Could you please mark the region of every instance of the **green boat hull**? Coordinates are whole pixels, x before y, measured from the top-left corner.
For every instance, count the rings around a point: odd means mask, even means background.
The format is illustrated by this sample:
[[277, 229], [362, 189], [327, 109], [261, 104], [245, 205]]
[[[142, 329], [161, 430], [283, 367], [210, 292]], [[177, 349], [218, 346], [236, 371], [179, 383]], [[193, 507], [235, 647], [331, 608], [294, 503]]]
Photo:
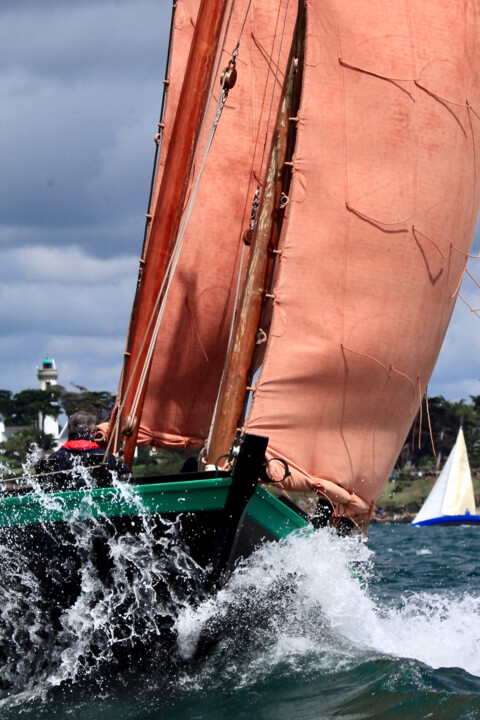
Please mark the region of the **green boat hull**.
[[177, 514], [183, 512], [210, 511], [223, 509], [231, 486], [231, 478], [214, 478], [142, 485], [130, 485], [105, 488], [99, 488], [42, 494], [8, 497], [0, 499], [0, 527], [43, 523], [70, 522], [74, 520], [108, 518], [148, 514]]
[[[120, 486], [41, 494], [34, 494], [0, 498], [0, 528], [41, 524], [68, 523], [86, 520], [96, 520], [148, 515], [175, 516], [185, 513], [212, 513], [224, 511], [232, 484], [232, 477], [176, 481], [152, 484]], [[265, 489], [257, 486], [244, 511], [244, 516], [263, 530], [270, 539], [283, 539], [291, 532], [309, 525], [308, 521], [283, 503]]]
[[[113, 569], [109, 544], [113, 537], [129, 537], [136, 542], [145, 537], [145, 529], [158, 550], [165, 551], [165, 563], [169, 564], [168, 553], [174, 552], [172, 543], [189, 557], [205, 576], [209, 587], [220, 584], [239, 559], [248, 556], [263, 542], [283, 539], [293, 532], [310, 525], [300, 508], [286, 504], [258, 484], [268, 439], [247, 435], [231, 475], [219, 471], [143, 479], [142, 484], [116, 482], [113, 486], [0, 497], [0, 543], [17, 547], [19, 554], [24, 554], [34, 574], [42, 576], [49, 567], [50, 558], [55, 558], [64, 573], [69, 574], [70, 600], [78, 590], [82, 564], [86, 556], [81, 547], [89, 533], [94, 537], [94, 563], [98, 568], [99, 574], [107, 583]], [[60, 591], [47, 589], [48, 594], [64, 596], [60, 583]]]

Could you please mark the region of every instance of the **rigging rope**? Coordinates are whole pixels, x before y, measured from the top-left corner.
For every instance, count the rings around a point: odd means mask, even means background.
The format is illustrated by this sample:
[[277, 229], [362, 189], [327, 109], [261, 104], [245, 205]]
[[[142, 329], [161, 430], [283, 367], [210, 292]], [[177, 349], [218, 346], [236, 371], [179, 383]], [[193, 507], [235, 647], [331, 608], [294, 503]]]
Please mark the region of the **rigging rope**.
[[[143, 365], [139, 382], [136, 389], [130, 413], [135, 416], [151, 362], [169, 291], [178, 261], [191, 214], [193, 210], [201, 179], [206, 162], [220, 118], [228, 96], [229, 88], [227, 84], [227, 70], [235, 67], [235, 62], [238, 55], [241, 36], [245, 27], [246, 17], [245, 17], [239, 37], [226, 70], [223, 75], [221, 91], [217, 101], [214, 118], [211, 125], [198, 175], [186, 210], [183, 217], [172, 254], [159, 290], [153, 310], [146, 329], [139, 353], [139, 358], [142, 353], [155, 316], [156, 318], [146, 357]], [[119, 425], [125, 399], [131, 390], [132, 382], [138, 366], [139, 360], [137, 356], [128, 384], [123, 393], [123, 400], [118, 406], [114, 432], [118, 433]], [[234, 0], [224, 35], [225, 39], [230, 29], [236, 0]], [[108, 445], [107, 452], [112, 444], [111, 440], [114, 435], [113, 431]], [[200, 133], [200, 138], [203, 133], [205, 118]], [[248, 8], [252, 5], [250, 0]], [[196, 147], [198, 152], [199, 142]], [[218, 74], [218, 66], [215, 74]]]
[[188, 225], [198, 192], [200, 182], [209, 152], [228, 94], [228, 89], [225, 85], [225, 77], [222, 84], [222, 91], [218, 98], [214, 117], [207, 141], [197, 179], [181, 224], [173, 252], [168, 265], [166, 274], [157, 297], [156, 309], [161, 298], [152, 337], [150, 341], [146, 359], [143, 366], [140, 381], [137, 387], [132, 406], [132, 414], [135, 415], [151, 361], [160, 325], [162, 320], [168, 294], [178, 261], [183, 242]]
[[[66, 474], [70, 473], [78, 468], [72, 468], [70, 469], [66, 469], [53, 471], [43, 472], [35, 472], [35, 478], [40, 478], [62, 474]], [[11, 483], [17, 484], [17, 481], [24, 480], [32, 480], [31, 475], [24, 475], [20, 476], [14, 476], [3, 478], [0, 482], [0, 487], [4, 486], [6, 483], [13, 484]], [[105, 463], [99, 463], [99, 464], [88, 466], [89, 473], [92, 470], [105, 467]], [[31, 483], [29, 484], [27, 483], [22, 487], [27, 488], [34, 487]]]

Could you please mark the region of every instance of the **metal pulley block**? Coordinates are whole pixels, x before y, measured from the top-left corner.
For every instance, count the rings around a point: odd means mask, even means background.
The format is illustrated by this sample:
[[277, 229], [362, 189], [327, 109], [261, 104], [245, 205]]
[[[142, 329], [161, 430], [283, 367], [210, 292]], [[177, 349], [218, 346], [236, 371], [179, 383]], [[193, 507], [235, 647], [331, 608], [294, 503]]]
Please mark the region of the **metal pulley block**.
[[234, 64], [231, 60], [228, 66], [223, 72], [220, 77], [220, 83], [222, 87], [228, 90], [232, 89], [236, 83], [237, 75], [237, 71]]
[[122, 435], [128, 437], [132, 435], [138, 424], [138, 418], [129, 414], [126, 418], [122, 428]]

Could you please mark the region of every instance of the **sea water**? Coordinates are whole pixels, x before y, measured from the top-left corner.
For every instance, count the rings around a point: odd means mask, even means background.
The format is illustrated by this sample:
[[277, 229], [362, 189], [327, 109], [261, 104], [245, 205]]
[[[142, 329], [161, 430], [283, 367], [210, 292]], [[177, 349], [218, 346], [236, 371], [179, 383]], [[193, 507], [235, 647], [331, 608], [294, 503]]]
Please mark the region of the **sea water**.
[[[86, 559], [80, 596], [52, 628], [19, 548], [5, 540], [0, 547], [0, 718], [60, 718], [120, 720], [201, 719], [311, 720], [329, 718], [357, 719], [364, 718], [480, 718], [480, 646], [479, 527], [412, 527], [408, 525], [377, 525], [370, 528], [368, 544], [357, 538], [339, 538], [330, 530], [296, 533], [283, 542], [267, 544], [236, 568], [226, 585], [212, 596], [199, 595], [194, 603], [189, 600], [189, 577], [197, 581], [200, 570], [175, 544], [175, 525], [168, 528], [167, 556], [158, 553], [147, 521], [136, 539], [107, 535], [114, 564], [109, 582], [105, 588], [88, 559], [94, 528], [76, 524], [77, 539]], [[172, 565], [185, 580], [165, 594], [165, 585], [172, 577]]]

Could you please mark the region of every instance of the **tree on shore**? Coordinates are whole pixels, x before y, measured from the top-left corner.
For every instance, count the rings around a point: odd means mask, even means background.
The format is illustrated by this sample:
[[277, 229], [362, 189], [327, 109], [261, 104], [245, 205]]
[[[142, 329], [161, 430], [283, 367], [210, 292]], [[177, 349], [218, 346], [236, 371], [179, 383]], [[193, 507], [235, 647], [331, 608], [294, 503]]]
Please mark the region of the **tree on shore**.
[[414, 421], [396, 465], [401, 470], [410, 467], [420, 468], [427, 465], [436, 470], [441, 469], [455, 443], [460, 426], [462, 425], [471, 466], [480, 466], [480, 396], [470, 398], [471, 402], [463, 400], [456, 402], [447, 401], [442, 395], [428, 399], [428, 408], [423, 404], [420, 423], [420, 412]]
[[90, 391], [81, 386], [74, 385], [78, 391], [70, 391], [60, 385], [55, 385], [45, 390], [37, 389], [26, 389], [14, 394], [7, 390], [0, 390], [0, 413], [3, 417], [6, 426], [14, 427], [37, 426], [39, 417], [49, 416], [57, 419], [62, 412], [69, 416], [80, 410], [86, 410], [98, 416], [99, 420], [105, 419], [110, 413], [113, 408], [116, 396], [107, 391]]
[[86, 410], [96, 415], [99, 421], [104, 420], [108, 418], [114, 406], [115, 400], [115, 395], [107, 391], [89, 391], [87, 388], [71, 383], [78, 391], [70, 391], [60, 385], [55, 386], [58, 394], [59, 401], [66, 415], [69, 416], [80, 410]]
[[14, 395], [8, 391], [0, 390], [0, 412], [4, 418], [5, 425], [12, 427], [20, 427], [31, 426], [35, 428], [43, 424], [43, 418], [47, 416], [57, 418], [61, 412], [62, 408], [59, 402], [58, 393], [55, 387], [46, 390], [34, 389], [25, 389]]

